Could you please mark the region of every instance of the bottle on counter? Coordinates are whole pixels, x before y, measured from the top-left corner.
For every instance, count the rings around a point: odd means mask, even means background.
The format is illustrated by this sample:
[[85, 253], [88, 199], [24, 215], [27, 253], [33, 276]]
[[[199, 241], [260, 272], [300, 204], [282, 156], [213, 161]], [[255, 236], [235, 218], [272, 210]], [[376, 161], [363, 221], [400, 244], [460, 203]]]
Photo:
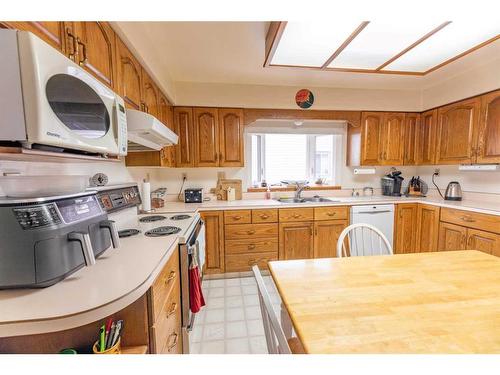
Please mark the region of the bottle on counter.
[[269, 186], [267, 186], [266, 194], [265, 195], [265, 199], [269, 200], [270, 198], [271, 200], [271, 191]]

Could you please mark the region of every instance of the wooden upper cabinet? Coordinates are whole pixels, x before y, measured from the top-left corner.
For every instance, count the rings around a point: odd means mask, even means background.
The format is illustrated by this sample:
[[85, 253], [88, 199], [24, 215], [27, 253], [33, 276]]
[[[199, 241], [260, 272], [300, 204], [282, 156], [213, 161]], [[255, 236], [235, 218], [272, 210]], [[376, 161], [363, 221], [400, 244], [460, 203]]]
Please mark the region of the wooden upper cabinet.
[[175, 132], [179, 138], [175, 151], [176, 155], [176, 167], [194, 167], [194, 144], [193, 109], [190, 107], [174, 107], [174, 116]]
[[437, 251], [438, 247], [439, 234], [440, 212], [440, 207], [423, 204], [418, 204], [417, 213], [417, 222], [416, 245], [418, 252], [432, 252]]
[[119, 95], [123, 97], [126, 107], [132, 109], [141, 110], [141, 96], [142, 86], [141, 65], [121, 40], [117, 36], [116, 40], [117, 72], [117, 83], [116, 88]]
[[419, 157], [418, 155], [417, 136], [418, 132], [420, 129], [420, 114], [416, 113], [408, 113], [405, 115], [404, 132], [404, 138], [403, 161], [403, 165], [416, 165]]
[[76, 38], [76, 58], [75, 62], [82, 66], [89, 72], [112, 89], [115, 89], [116, 84], [115, 79], [116, 75], [115, 52], [115, 33], [107, 22], [93, 21], [91, 22], [72, 22], [67, 26], [73, 32], [68, 35], [68, 41], [73, 44], [73, 38]]
[[[173, 111], [173, 107], [163, 93], [159, 92], [159, 109], [160, 115], [159, 120], [166, 126], [171, 130], [175, 132], [174, 117]], [[175, 167], [176, 158], [175, 153], [175, 146], [165, 146], [160, 152], [161, 165], [165, 167]]]
[[193, 118], [195, 141], [195, 148], [194, 152], [195, 160], [195, 165], [199, 167], [217, 167], [219, 162], [219, 143], [218, 120], [218, 110], [215, 108], [194, 108], [193, 113]]
[[438, 251], [466, 250], [467, 234], [467, 228], [458, 225], [442, 222], [441, 221], [439, 231], [439, 238]]
[[314, 254], [313, 222], [292, 222], [288, 223], [279, 223], [279, 259], [283, 260], [296, 259], [304, 259], [313, 258]]
[[383, 125], [381, 129], [381, 134], [380, 139], [381, 145], [378, 147], [382, 149], [382, 165], [403, 165], [404, 127], [405, 113], [385, 113], [384, 116]]
[[436, 156], [435, 148], [436, 144], [437, 121], [438, 115], [437, 110], [431, 110], [421, 114], [419, 130], [417, 134], [417, 165], [428, 165], [435, 164]]
[[397, 204], [396, 207], [395, 234], [394, 253], [397, 254], [412, 253], [417, 251], [416, 239], [417, 215], [417, 204]]
[[476, 161], [478, 163], [500, 163], [500, 90], [481, 96], [481, 109], [480, 120], [478, 128], [478, 135]]
[[150, 114], [158, 119], [161, 117], [159, 109], [159, 91], [156, 85], [147, 72], [143, 68], [141, 73], [142, 79], [142, 94], [142, 110]]
[[383, 124], [384, 116], [384, 112], [363, 112], [361, 119], [361, 165], [378, 165], [382, 157], [381, 141], [380, 137]]
[[49, 44], [56, 49], [64, 53], [65, 51], [65, 27], [64, 22], [58, 21], [27, 21], [25, 22], [4, 22], [8, 27], [31, 32]]
[[472, 163], [476, 149], [474, 139], [479, 120], [480, 104], [480, 98], [477, 97], [439, 108], [438, 111], [438, 124], [436, 154], [436, 164], [451, 164]]
[[244, 166], [244, 140], [243, 132], [244, 128], [243, 119], [243, 109], [218, 109], [220, 149], [219, 166], [224, 167], [240, 167]]
[[330, 220], [326, 221], [314, 221], [314, 258], [328, 258], [337, 256], [337, 244], [340, 234], [349, 224], [348, 220]]

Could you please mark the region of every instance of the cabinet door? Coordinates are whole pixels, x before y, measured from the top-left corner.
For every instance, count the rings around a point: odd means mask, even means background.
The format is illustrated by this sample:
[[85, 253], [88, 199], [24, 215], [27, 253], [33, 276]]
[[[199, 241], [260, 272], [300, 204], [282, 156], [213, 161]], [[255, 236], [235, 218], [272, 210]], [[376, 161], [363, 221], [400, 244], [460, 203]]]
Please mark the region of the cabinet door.
[[443, 107], [439, 108], [438, 113], [437, 153], [436, 164], [451, 164], [472, 163], [476, 148], [474, 137], [479, 120], [480, 102], [479, 98], [475, 98], [456, 103]]
[[156, 85], [152, 79], [146, 71], [142, 68], [142, 81], [143, 85], [142, 89], [143, 97], [143, 106], [142, 110], [150, 114], [158, 119], [162, 118], [161, 117], [159, 109], [159, 91]]
[[478, 144], [476, 163], [500, 163], [500, 90], [481, 96], [481, 110], [479, 130], [477, 145]]
[[436, 145], [437, 116], [437, 110], [431, 110], [421, 114], [421, 120], [419, 130], [417, 134], [417, 165], [428, 165], [435, 164], [435, 159], [436, 153], [435, 149]]
[[300, 222], [296, 223], [281, 223], [279, 226], [279, 260], [300, 259], [304, 259], [313, 258], [314, 254], [313, 222]]
[[382, 165], [402, 165], [403, 163], [404, 130], [404, 121], [405, 115], [401, 113], [385, 113], [384, 118], [381, 135], [381, 145], [379, 146], [382, 150]]
[[219, 123], [220, 152], [219, 159], [219, 165], [222, 167], [244, 167], [244, 146], [243, 131], [244, 127], [243, 122], [243, 110], [239, 109], [219, 109], [218, 113]]
[[193, 116], [192, 107], [174, 107], [174, 116], [175, 132], [179, 138], [178, 143], [175, 148], [176, 158], [176, 167], [194, 167], [194, 139]]
[[439, 233], [440, 207], [422, 204], [418, 204], [417, 213], [417, 235], [416, 244], [418, 252], [432, 252], [437, 251], [438, 247]]
[[500, 256], [500, 235], [487, 232], [479, 230], [472, 229], [468, 229], [467, 234], [467, 250], [477, 250], [482, 251], [491, 255]]
[[403, 162], [404, 165], [416, 165], [418, 158], [417, 134], [420, 129], [420, 115], [416, 113], [408, 113], [405, 115], [404, 134], [404, 139]]
[[[175, 132], [175, 128], [173, 118], [173, 107], [163, 93], [159, 91], [159, 103], [160, 121], [171, 130]], [[160, 153], [161, 165], [165, 167], [175, 167], [175, 146], [167, 146], [162, 149]]]
[[132, 109], [141, 110], [141, 92], [142, 88], [141, 65], [134, 56], [120, 39], [116, 37], [117, 71], [117, 92], [124, 99], [126, 107]]
[[201, 212], [200, 214], [205, 223], [206, 231], [206, 238], [205, 240], [206, 244], [205, 271], [207, 274], [222, 273], [224, 272], [224, 232], [223, 211], [209, 211], [205, 212]]
[[33, 21], [19, 22], [16, 21], [12, 22], [4, 22], [8, 27], [20, 30], [29, 31], [36, 35], [56, 49], [64, 53], [65, 51], [65, 29], [64, 22], [56, 21]]
[[336, 251], [338, 239], [341, 233], [348, 225], [348, 220], [332, 220], [330, 221], [320, 221], [314, 222], [314, 258], [321, 258], [336, 257]]
[[77, 58], [76, 62], [101, 81], [114, 90], [116, 85], [115, 78], [116, 74], [115, 53], [115, 33], [107, 22], [93, 21], [91, 22], [72, 22], [73, 32], [77, 39]]
[[379, 165], [382, 155], [381, 142], [380, 136], [383, 124], [384, 112], [363, 112], [361, 120], [361, 165]]
[[195, 166], [202, 167], [217, 167], [219, 164], [219, 142], [218, 119], [218, 112], [216, 108], [194, 108], [193, 112], [194, 122], [195, 148], [194, 152], [195, 160]]
[[438, 249], [439, 251], [462, 250], [466, 250], [467, 234], [467, 228], [453, 224], [441, 222], [439, 232], [439, 240]]
[[396, 204], [395, 237], [395, 244], [394, 253], [396, 254], [413, 253], [417, 251], [416, 237], [417, 209], [417, 204]]

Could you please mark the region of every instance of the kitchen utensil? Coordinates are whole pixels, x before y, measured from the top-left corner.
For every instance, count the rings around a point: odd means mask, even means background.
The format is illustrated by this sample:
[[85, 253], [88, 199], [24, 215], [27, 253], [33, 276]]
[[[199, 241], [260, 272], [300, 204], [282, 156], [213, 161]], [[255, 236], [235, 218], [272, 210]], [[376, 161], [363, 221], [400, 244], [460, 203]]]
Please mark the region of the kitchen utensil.
[[88, 185], [88, 176], [82, 175], [40, 175], [36, 176], [18, 175], [0, 176], [0, 185], [5, 195], [9, 197], [22, 198], [38, 197], [57, 196], [84, 192]]
[[445, 200], [460, 201], [462, 200], [462, 190], [460, 185], [458, 181], [453, 181], [448, 184], [448, 185], [445, 192], [444, 198]]
[[374, 192], [374, 189], [371, 187], [364, 187], [363, 190], [363, 195], [366, 196], [373, 196]]

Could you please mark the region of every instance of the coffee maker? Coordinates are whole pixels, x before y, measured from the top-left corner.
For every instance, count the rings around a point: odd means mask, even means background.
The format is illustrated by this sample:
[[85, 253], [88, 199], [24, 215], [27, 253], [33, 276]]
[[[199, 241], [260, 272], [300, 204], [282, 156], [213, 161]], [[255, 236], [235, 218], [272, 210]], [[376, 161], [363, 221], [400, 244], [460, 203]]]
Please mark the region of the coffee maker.
[[401, 192], [402, 182], [405, 178], [401, 177], [402, 172], [397, 170], [393, 170], [388, 174], [381, 178], [382, 191], [382, 195], [389, 196], [401, 196]]

